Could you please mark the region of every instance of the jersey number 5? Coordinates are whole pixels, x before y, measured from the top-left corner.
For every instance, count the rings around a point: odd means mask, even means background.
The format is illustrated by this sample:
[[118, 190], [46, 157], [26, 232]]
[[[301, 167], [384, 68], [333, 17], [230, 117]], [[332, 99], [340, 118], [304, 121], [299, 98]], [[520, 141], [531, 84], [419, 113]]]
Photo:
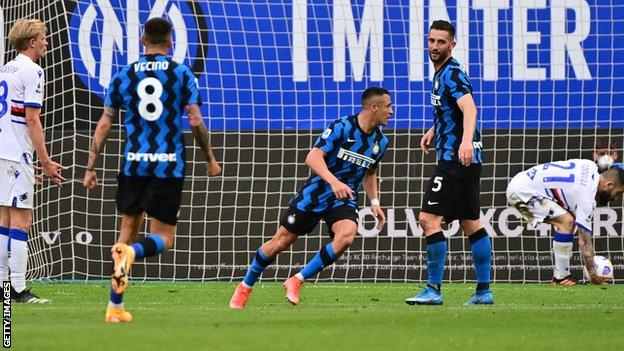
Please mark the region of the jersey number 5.
[[161, 117], [163, 109], [163, 104], [160, 98], [163, 92], [163, 87], [161, 82], [157, 79], [153, 77], [147, 77], [140, 81], [137, 87], [137, 93], [140, 98], [138, 109], [140, 116], [147, 121], [154, 121]]
[[438, 192], [442, 187], [442, 183], [443, 177], [437, 176], [433, 178], [434, 187], [430, 189], [434, 192]]

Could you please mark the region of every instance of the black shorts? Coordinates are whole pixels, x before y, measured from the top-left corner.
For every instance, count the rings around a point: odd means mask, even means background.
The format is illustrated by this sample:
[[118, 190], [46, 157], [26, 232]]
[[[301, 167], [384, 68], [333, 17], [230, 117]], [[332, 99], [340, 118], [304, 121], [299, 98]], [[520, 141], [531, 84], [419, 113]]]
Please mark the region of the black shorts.
[[457, 219], [461, 219], [476, 220], [480, 218], [480, 179], [482, 166], [479, 164], [472, 164], [467, 167], [458, 162], [450, 161], [440, 160], [437, 165], [434, 173], [427, 185], [422, 203], [422, 212], [444, 216], [446, 222], [449, 223]]
[[357, 225], [359, 216], [356, 208], [346, 207], [347, 206], [331, 209], [323, 213], [305, 212], [299, 210], [294, 207], [290, 206], [279, 223], [289, 231], [299, 236], [308, 234], [310, 232], [314, 229], [321, 219], [324, 219], [328, 227], [330, 237], [333, 238], [334, 236], [332, 229], [333, 224], [341, 220], [346, 219], [353, 220]]
[[146, 212], [149, 216], [171, 225], [176, 225], [178, 213], [180, 207], [184, 178], [129, 177], [120, 173], [117, 178], [118, 184], [116, 199], [118, 211], [124, 214], [132, 215]]

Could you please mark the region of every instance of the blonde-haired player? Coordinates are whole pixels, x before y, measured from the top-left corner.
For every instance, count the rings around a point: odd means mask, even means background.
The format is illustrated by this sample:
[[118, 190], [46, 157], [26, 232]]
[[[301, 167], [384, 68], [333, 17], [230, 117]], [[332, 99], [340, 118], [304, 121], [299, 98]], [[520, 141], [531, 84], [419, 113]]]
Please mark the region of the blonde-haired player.
[[34, 186], [36, 181], [33, 163], [33, 151], [36, 151], [45, 175], [57, 184], [65, 180], [59, 173], [63, 166], [51, 160], [45, 146], [45, 137], [40, 119], [40, 113], [43, 101], [44, 75], [43, 69], [35, 62], [45, 55], [47, 44], [45, 23], [36, 19], [19, 19], [12, 27], [9, 33], [9, 40], [19, 54], [0, 69], [0, 175], [0, 251], [0, 280], [5, 281], [9, 279], [9, 269], [12, 287], [11, 297], [15, 302], [34, 303], [44, 303], [49, 301], [40, 298], [26, 289], [25, 277], [27, 269], [28, 250], [27, 245], [28, 235], [32, 222], [32, 213]]

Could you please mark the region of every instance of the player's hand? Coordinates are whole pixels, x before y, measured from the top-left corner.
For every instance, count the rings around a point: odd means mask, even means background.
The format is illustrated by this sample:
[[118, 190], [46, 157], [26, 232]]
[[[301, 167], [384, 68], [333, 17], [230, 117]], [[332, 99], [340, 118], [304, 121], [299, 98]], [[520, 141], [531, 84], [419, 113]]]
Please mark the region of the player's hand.
[[591, 283], [597, 285], [606, 285], [607, 281], [607, 279], [599, 276], [596, 273], [596, 271], [594, 267], [590, 272], [589, 270], [590, 279]]
[[42, 184], [43, 180], [43, 176], [41, 173], [42, 169], [43, 168], [35, 165], [33, 166], [34, 170], [34, 175], [35, 185], [39, 186]]
[[219, 164], [216, 160], [213, 159], [212, 161], [207, 164], [207, 175], [210, 176], [216, 176], [220, 174], [222, 170], [221, 166]]
[[472, 162], [473, 158], [473, 145], [471, 141], [470, 142], [466, 141], [462, 141], [459, 148], [458, 152], [458, 156], [460, 161], [463, 165], [467, 167], [468, 165], [469, 167]]
[[434, 128], [430, 128], [423, 136], [421, 139], [420, 144], [421, 149], [423, 150], [426, 155], [427, 153], [428, 155], [430, 146], [433, 141], [435, 135]]
[[386, 218], [384, 213], [380, 206], [378, 205], [371, 205], [371, 210], [374, 216], [377, 218], [378, 222], [377, 229], [380, 230], [382, 229], [386, 222]]
[[330, 184], [335, 197], [340, 200], [343, 200], [351, 198], [355, 195], [353, 191], [349, 186], [342, 182], [338, 181], [334, 182], [336, 183]]
[[56, 185], [61, 186], [61, 182], [66, 181], [66, 179], [60, 175], [60, 171], [68, 169], [68, 167], [62, 165], [51, 160], [49, 160], [42, 164], [43, 171], [45, 175], [51, 179]]
[[89, 189], [93, 189], [93, 188], [97, 187], [98, 183], [97, 173], [93, 170], [87, 170], [84, 177], [83, 182], [83, 186]]

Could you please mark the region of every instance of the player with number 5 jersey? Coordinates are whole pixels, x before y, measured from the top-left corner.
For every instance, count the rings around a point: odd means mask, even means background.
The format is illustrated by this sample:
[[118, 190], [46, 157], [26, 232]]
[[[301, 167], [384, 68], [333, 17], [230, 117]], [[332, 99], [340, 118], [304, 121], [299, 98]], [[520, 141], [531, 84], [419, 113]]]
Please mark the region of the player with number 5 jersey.
[[455, 220], [459, 220], [462, 231], [469, 239], [477, 282], [476, 291], [466, 304], [473, 305], [493, 304], [493, 294], [490, 288], [491, 268], [491, 241], [480, 220], [480, 179], [483, 160], [481, 140], [477, 124], [477, 110], [472, 94], [473, 88], [466, 72], [452, 56], [452, 50], [455, 46], [455, 27], [447, 21], [437, 20], [431, 24], [428, 40], [429, 55], [435, 69], [435, 73], [430, 97], [434, 112], [433, 126], [422, 137], [420, 145], [424, 152], [428, 153], [430, 145], [435, 142], [438, 163], [426, 187], [419, 216], [419, 223], [423, 230], [427, 247], [427, 286], [417, 295], [406, 299], [406, 303], [412, 305], [443, 305], [443, 295], [441, 289], [446, 262], [448, 246], [447, 240], [443, 233], [441, 224], [443, 220], [448, 224]]
[[[156, 17], [147, 21], [141, 40], [146, 52], [135, 62], [122, 68], [112, 79], [104, 101], [104, 111], [97, 125], [89, 155], [83, 185], [89, 189], [96, 188], [98, 181], [95, 170], [95, 165], [119, 109], [127, 110], [122, 122], [127, 133], [121, 168], [118, 176], [117, 209], [123, 214], [118, 241], [111, 250], [115, 268], [111, 278], [111, 294], [104, 321], [111, 323], [130, 322], [133, 318], [124, 308], [122, 298], [127, 286], [130, 269], [134, 260], [156, 255], [173, 246], [185, 172], [185, 145], [183, 137], [183, 112], [187, 113], [191, 130], [207, 161], [207, 174], [211, 176], [220, 174], [221, 168], [211, 150], [207, 131], [199, 110], [201, 102], [197, 79], [189, 67], [171, 60], [167, 55], [172, 45], [172, 24], [165, 19]], [[150, 218], [150, 233], [137, 241], [139, 232], [146, 213]]]
[[553, 248], [555, 267], [552, 283], [559, 285], [576, 285], [576, 279], [570, 275], [570, 260], [572, 255], [573, 237], [576, 228], [582, 260], [594, 283], [599, 284], [603, 283], [604, 279], [596, 275], [593, 259], [595, 254], [591, 237], [593, 213], [596, 206], [596, 195], [609, 201], [619, 198], [624, 191], [624, 170], [615, 168], [599, 173], [599, 168], [593, 160], [573, 159], [566, 161], [561, 161], [541, 164], [519, 173], [509, 182], [507, 189], [508, 204], [518, 210], [526, 221], [533, 227], [540, 223], [547, 223], [554, 226], [553, 237]]

